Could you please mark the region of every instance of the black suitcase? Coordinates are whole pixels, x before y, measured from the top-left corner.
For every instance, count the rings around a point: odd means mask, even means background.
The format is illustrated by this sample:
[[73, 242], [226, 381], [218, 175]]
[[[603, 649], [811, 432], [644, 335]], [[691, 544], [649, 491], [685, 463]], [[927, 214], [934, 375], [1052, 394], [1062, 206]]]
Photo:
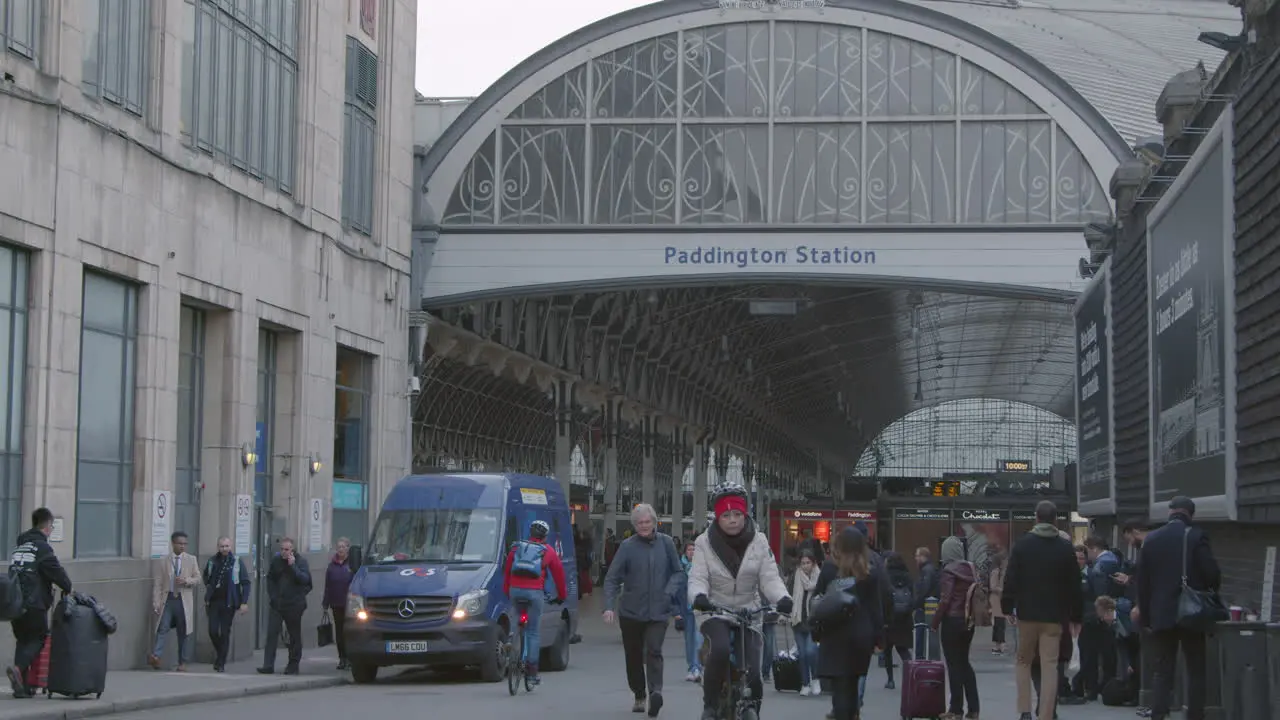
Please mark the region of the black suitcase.
[[68, 598], [63, 598], [54, 609], [47, 692], [76, 698], [88, 695], [101, 696], [105, 689], [108, 660], [108, 633], [94, 609]]
[[779, 692], [798, 692], [802, 689], [800, 668], [794, 641], [790, 640], [792, 631], [788, 621], [784, 620], [778, 626], [785, 626], [787, 630], [785, 634], [789, 637], [788, 648], [777, 653], [775, 657], [771, 659], [772, 665], [772, 674], [775, 690]]

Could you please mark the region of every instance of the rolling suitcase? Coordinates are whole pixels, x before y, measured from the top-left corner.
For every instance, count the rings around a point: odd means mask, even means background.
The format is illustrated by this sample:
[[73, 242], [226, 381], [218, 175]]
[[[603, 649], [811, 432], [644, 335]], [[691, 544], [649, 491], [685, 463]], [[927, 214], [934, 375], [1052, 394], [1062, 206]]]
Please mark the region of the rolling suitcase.
[[772, 658], [772, 673], [775, 690], [779, 692], [799, 692], [801, 688], [801, 676], [797, 650], [794, 642], [791, 628], [788, 621], [778, 623], [787, 627], [786, 635], [791, 639], [788, 643], [788, 648], [777, 653], [776, 657]]
[[935, 720], [946, 713], [946, 672], [945, 663], [928, 657], [928, 650], [933, 646], [928, 637], [930, 633], [927, 625], [916, 624], [916, 629], [925, 628], [924, 648], [916, 648], [917, 655], [904, 665], [900, 715], [903, 720], [913, 720], [919, 718], [926, 718]]
[[51, 638], [47, 635], [41, 650], [28, 668], [24, 678], [24, 683], [29, 691], [33, 693], [40, 691], [47, 693], [49, 672]]
[[93, 608], [65, 596], [54, 609], [48, 684], [48, 693], [77, 697], [92, 695], [100, 697], [105, 689], [108, 655], [108, 631]]

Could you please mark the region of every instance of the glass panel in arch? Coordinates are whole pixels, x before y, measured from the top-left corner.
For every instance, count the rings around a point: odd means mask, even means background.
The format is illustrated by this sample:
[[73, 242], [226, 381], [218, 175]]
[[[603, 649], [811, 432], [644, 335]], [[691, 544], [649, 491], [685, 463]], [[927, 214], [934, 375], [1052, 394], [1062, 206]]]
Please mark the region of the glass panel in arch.
[[1109, 216], [1111, 207], [1109, 195], [1075, 144], [1061, 128], [1055, 126], [1056, 139], [1055, 174], [1056, 190], [1054, 220], [1063, 223], [1084, 223], [1096, 221]]
[[776, 25], [774, 43], [774, 109], [778, 116], [805, 117], [852, 117], [860, 115], [862, 102], [861, 80], [862, 76], [862, 31], [858, 28], [812, 23], [780, 22]]
[[766, 221], [765, 195], [767, 191], [768, 153], [768, 128], [763, 125], [732, 127], [705, 125], [687, 125], [681, 130], [684, 134], [681, 164], [681, 200], [683, 205], [681, 223], [719, 223], [734, 224]]
[[674, 222], [677, 181], [676, 162], [676, 127], [672, 125], [614, 125], [592, 127], [592, 155], [591, 222], [607, 224], [670, 224]]
[[511, 113], [509, 119], [566, 119], [583, 117], [586, 105], [585, 65], [573, 69], [543, 87]]
[[866, 73], [866, 115], [876, 117], [934, 116], [955, 114], [956, 57], [951, 53], [911, 40], [876, 32], [868, 32], [865, 51]]
[[960, 83], [961, 113], [965, 115], [1016, 115], [1043, 114], [1042, 110], [1004, 80], [983, 68], [968, 62], [962, 62], [960, 73]]
[[496, 166], [496, 131], [484, 140], [465, 168], [447, 204], [442, 223], [458, 225], [493, 223], [496, 200], [495, 170]]
[[585, 128], [579, 126], [518, 126], [502, 128], [501, 204], [500, 209], [501, 222], [505, 224], [575, 224], [583, 222], [582, 203]]
[[1010, 224], [1023, 223], [1043, 223], [1051, 221], [1051, 124], [1047, 121], [991, 121], [987, 122], [963, 122], [961, 128], [961, 222]]
[[676, 34], [670, 34], [625, 47], [606, 54], [592, 61], [592, 117], [609, 118], [673, 118], [676, 113], [677, 85], [679, 54]]
[[682, 51], [684, 67], [682, 95], [685, 117], [764, 117], [768, 114], [769, 36], [768, 23], [740, 23], [687, 30]]
[[775, 126], [773, 152], [773, 187], [776, 199], [774, 223], [836, 223], [855, 224], [861, 222], [862, 175], [861, 164], [861, 124], [807, 125], [780, 124]]
[[951, 223], [955, 221], [954, 202], [956, 143], [954, 123], [871, 123], [867, 125], [866, 158], [866, 222], [881, 224], [912, 224]]

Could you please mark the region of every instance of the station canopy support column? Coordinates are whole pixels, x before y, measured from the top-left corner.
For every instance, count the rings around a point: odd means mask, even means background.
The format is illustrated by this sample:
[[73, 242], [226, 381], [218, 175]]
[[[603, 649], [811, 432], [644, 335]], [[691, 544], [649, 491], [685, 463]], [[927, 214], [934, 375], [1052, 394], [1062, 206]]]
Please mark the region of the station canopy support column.
[[603, 433], [605, 445], [603, 464], [604, 490], [601, 516], [602, 522], [600, 557], [604, 558], [604, 541], [610, 531], [616, 532], [617, 524], [617, 505], [619, 494], [619, 470], [618, 439], [621, 428], [620, 408], [621, 404], [619, 399], [611, 397], [605, 400]]
[[684, 535], [683, 524], [684, 513], [683, 492], [684, 477], [688, 460], [688, 452], [686, 444], [687, 436], [687, 428], [677, 425], [672, 428], [670, 442], [671, 466], [671, 501], [670, 505], [671, 531], [673, 537], [680, 538]]
[[554, 453], [554, 472], [567, 502], [571, 502], [571, 494], [572, 457], [576, 436], [574, 430], [573, 383], [561, 379], [553, 385], [556, 407], [556, 431]]
[[710, 455], [710, 444], [705, 439], [697, 443], [694, 451], [693, 466], [694, 470], [693, 509], [693, 530], [695, 534], [701, 532], [706, 524], [707, 503], [708, 495], [708, 470]]
[[656, 509], [658, 505], [655, 470], [655, 447], [657, 440], [657, 420], [654, 416], [646, 414], [641, 418], [641, 444], [642, 448], [641, 469], [641, 496], [642, 502], [650, 504]]

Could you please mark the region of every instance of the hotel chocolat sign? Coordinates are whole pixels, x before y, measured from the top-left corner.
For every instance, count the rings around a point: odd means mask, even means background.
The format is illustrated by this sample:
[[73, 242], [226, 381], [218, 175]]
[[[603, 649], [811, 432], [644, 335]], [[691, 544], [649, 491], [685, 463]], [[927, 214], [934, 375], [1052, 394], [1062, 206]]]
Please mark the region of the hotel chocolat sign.
[[[1154, 210], [1148, 224], [1150, 368], [1151, 501], [1154, 509], [1177, 495], [1225, 499], [1234, 463], [1228, 461], [1228, 434], [1235, 415], [1226, 370], [1228, 336], [1234, 331], [1225, 306], [1232, 276], [1225, 257], [1230, 243], [1226, 228], [1229, 212], [1223, 186], [1231, 187], [1224, 165], [1224, 142], [1208, 140], [1184, 171], [1185, 186], [1173, 188]], [[1213, 516], [1226, 517], [1234, 510], [1234, 505], [1223, 502]]]
[[897, 520], [918, 520], [951, 521], [951, 513], [949, 509], [943, 508], [898, 508], [894, 510], [894, 518]]
[[1113, 512], [1113, 442], [1111, 370], [1109, 262], [1098, 273], [1088, 288], [1082, 293], [1075, 307], [1076, 353], [1076, 408], [1078, 475], [1078, 505], [1092, 512]]
[[966, 509], [957, 511], [957, 519], [963, 522], [1008, 522], [1010, 519], [1010, 512], [1006, 510], [995, 510]]

